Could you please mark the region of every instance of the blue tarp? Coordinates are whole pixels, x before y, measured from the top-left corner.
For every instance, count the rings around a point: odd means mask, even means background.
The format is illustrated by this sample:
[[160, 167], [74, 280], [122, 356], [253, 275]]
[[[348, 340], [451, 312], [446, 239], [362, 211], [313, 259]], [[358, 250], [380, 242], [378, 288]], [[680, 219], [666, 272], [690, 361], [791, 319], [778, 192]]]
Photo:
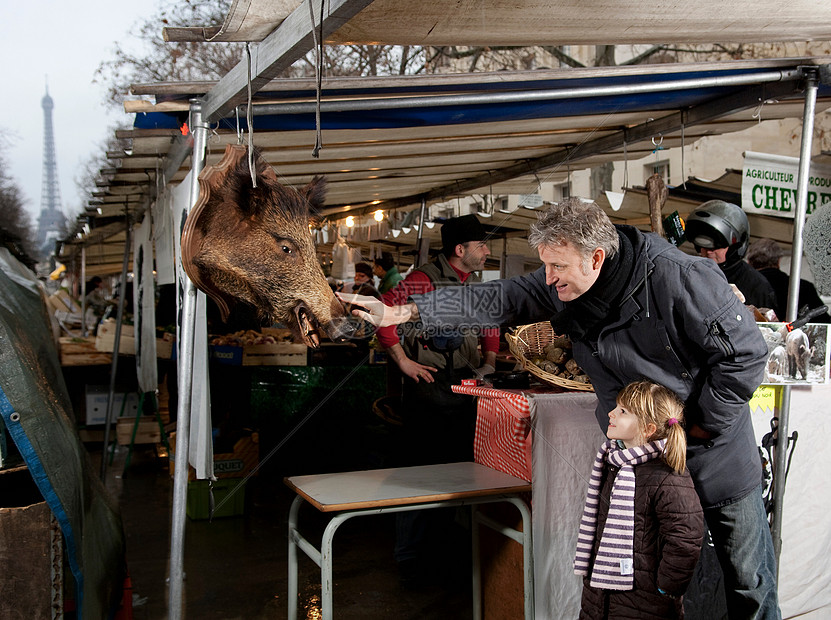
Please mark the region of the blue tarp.
[[[720, 98], [742, 90], [746, 86], [720, 86], [671, 90], [671, 84], [686, 80], [701, 80], [714, 77], [749, 76], [771, 72], [770, 66], [761, 68], [700, 70], [674, 73], [651, 73], [590, 77], [499, 82], [441, 84], [421, 87], [397, 86], [378, 88], [339, 88], [334, 91], [324, 91], [324, 95], [334, 92], [340, 98], [415, 96], [482, 93], [495, 95], [506, 92], [647, 85], [655, 85], [658, 91], [642, 94], [556, 99], [545, 101], [439, 106], [351, 112], [323, 112], [320, 125], [324, 130], [347, 129], [397, 128], [550, 118], [652, 110], [656, 111], [681, 109]], [[262, 131], [315, 130], [315, 114], [310, 112], [302, 114], [258, 115], [254, 122], [255, 130]], [[140, 129], [163, 128], [178, 129], [187, 118], [187, 112], [154, 113], [137, 113], [133, 127]], [[279, 91], [279, 100], [285, 102], [314, 100], [315, 92], [307, 90]], [[226, 118], [218, 122], [221, 128], [236, 130], [237, 118]], [[276, 95], [265, 90], [258, 93], [255, 98], [274, 99]], [[241, 129], [248, 129], [242, 114], [239, 120]], [[820, 95], [831, 93], [831, 88], [822, 87]], [[156, 102], [175, 99], [159, 97]]]
[[[124, 537], [117, 509], [94, 472], [76, 430], [69, 397], [62, 374], [43, 295], [37, 279], [4, 249], [0, 247], [0, 412], [5, 426], [63, 532], [68, 563], [76, 584], [77, 618], [99, 620], [109, 617], [118, 601], [125, 573]], [[2, 570], [14, 571], [10, 565]]]

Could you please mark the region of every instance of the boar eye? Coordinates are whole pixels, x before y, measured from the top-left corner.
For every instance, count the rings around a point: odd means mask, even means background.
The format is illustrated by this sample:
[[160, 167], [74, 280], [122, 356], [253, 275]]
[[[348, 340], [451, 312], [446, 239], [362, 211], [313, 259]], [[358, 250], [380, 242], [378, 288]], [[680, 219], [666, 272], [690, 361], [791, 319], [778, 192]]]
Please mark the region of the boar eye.
[[275, 235], [274, 240], [279, 252], [281, 252], [286, 256], [292, 256], [292, 257], [297, 255], [297, 245], [290, 239], [283, 237], [276, 237]]

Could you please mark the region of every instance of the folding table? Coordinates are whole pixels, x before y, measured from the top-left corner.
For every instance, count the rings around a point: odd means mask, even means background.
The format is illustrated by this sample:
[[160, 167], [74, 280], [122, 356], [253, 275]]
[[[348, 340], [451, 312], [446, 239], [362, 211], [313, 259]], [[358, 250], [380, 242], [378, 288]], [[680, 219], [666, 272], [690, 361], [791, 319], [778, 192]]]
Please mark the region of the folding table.
[[[473, 611], [475, 620], [482, 618], [478, 548], [478, 524], [486, 525], [523, 545], [525, 620], [534, 620], [534, 595], [531, 515], [527, 505], [519, 494], [531, 492], [531, 483], [477, 463], [463, 462], [445, 464], [289, 477], [284, 482], [298, 494], [291, 506], [288, 525], [289, 550], [288, 557], [289, 620], [296, 620], [298, 610], [298, 547], [321, 568], [321, 610], [323, 620], [331, 620], [333, 616], [332, 550], [334, 534], [342, 523], [353, 517], [403, 511], [470, 505], [472, 514], [473, 566]], [[314, 547], [298, 530], [299, 509], [304, 500], [322, 512], [334, 514], [324, 530], [320, 550]], [[516, 506], [522, 516], [522, 531], [505, 526], [476, 510], [477, 504], [507, 502]]]

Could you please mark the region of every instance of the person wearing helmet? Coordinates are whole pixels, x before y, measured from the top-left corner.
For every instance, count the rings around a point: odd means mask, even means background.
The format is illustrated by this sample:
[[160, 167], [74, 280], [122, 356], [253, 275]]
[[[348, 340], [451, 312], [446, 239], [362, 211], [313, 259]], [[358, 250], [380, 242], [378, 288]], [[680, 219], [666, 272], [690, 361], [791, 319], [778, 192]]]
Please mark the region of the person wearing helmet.
[[714, 260], [723, 272], [728, 282], [736, 286], [745, 298], [745, 303], [760, 308], [775, 308], [777, 304], [774, 290], [765, 277], [743, 260], [749, 244], [749, 226], [746, 214], [736, 205], [720, 200], [712, 200], [702, 204], [687, 217], [685, 228], [685, 236], [694, 246], [699, 255]]

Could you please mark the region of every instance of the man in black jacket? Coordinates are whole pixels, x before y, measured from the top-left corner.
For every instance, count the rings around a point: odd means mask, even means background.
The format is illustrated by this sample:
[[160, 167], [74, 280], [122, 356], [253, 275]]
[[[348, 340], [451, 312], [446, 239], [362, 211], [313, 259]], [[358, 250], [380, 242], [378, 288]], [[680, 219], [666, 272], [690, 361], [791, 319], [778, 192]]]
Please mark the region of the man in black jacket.
[[721, 270], [710, 260], [687, 255], [660, 238], [626, 226], [614, 226], [598, 205], [571, 198], [549, 208], [531, 228], [529, 241], [537, 250], [544, 266], [530, 274], [506, 280], [412, 296], [413, 303], [393, 308], [366, 299], [356, 300], [369, 311], [355, 313], [379, 325], [392, 324], [419, 319], [425, 325], [442, 329], [470, 325], [520, 325], [550, 319], [555, 331], [572, 337], [574, 358], [592, 380], [598, 399], [596, 414], [602, 427], [620, 389], [631, 381], [645, 378], [669, 387], [685, 402], [688, 440], [688, 462], [723, 571], [730, 618], [779, 619], [774, 551], [761, 494], [761, 466], [747, 402], [762, 380], [767, 349], [750, 312], [732, 292]]
[[[748, 264], [760, 272], [766, 278], [773, 288], [776, 298], [774, 309], [780, 321], [786, 321], [786, 316], [790, 276], [779, 269], [780, 260], [784, 253], [780, 246], [774, 240], [767, 238], [762, 238], [753, 243], [748, 250], [747, 257]], [[807, 306], [809, 310], [825, 305], [813, 284], [801, 278], [800, 282], [797, 309]], [[831, 323], [831, 317], [827, 311], [811, 320], [816, 323]]]

